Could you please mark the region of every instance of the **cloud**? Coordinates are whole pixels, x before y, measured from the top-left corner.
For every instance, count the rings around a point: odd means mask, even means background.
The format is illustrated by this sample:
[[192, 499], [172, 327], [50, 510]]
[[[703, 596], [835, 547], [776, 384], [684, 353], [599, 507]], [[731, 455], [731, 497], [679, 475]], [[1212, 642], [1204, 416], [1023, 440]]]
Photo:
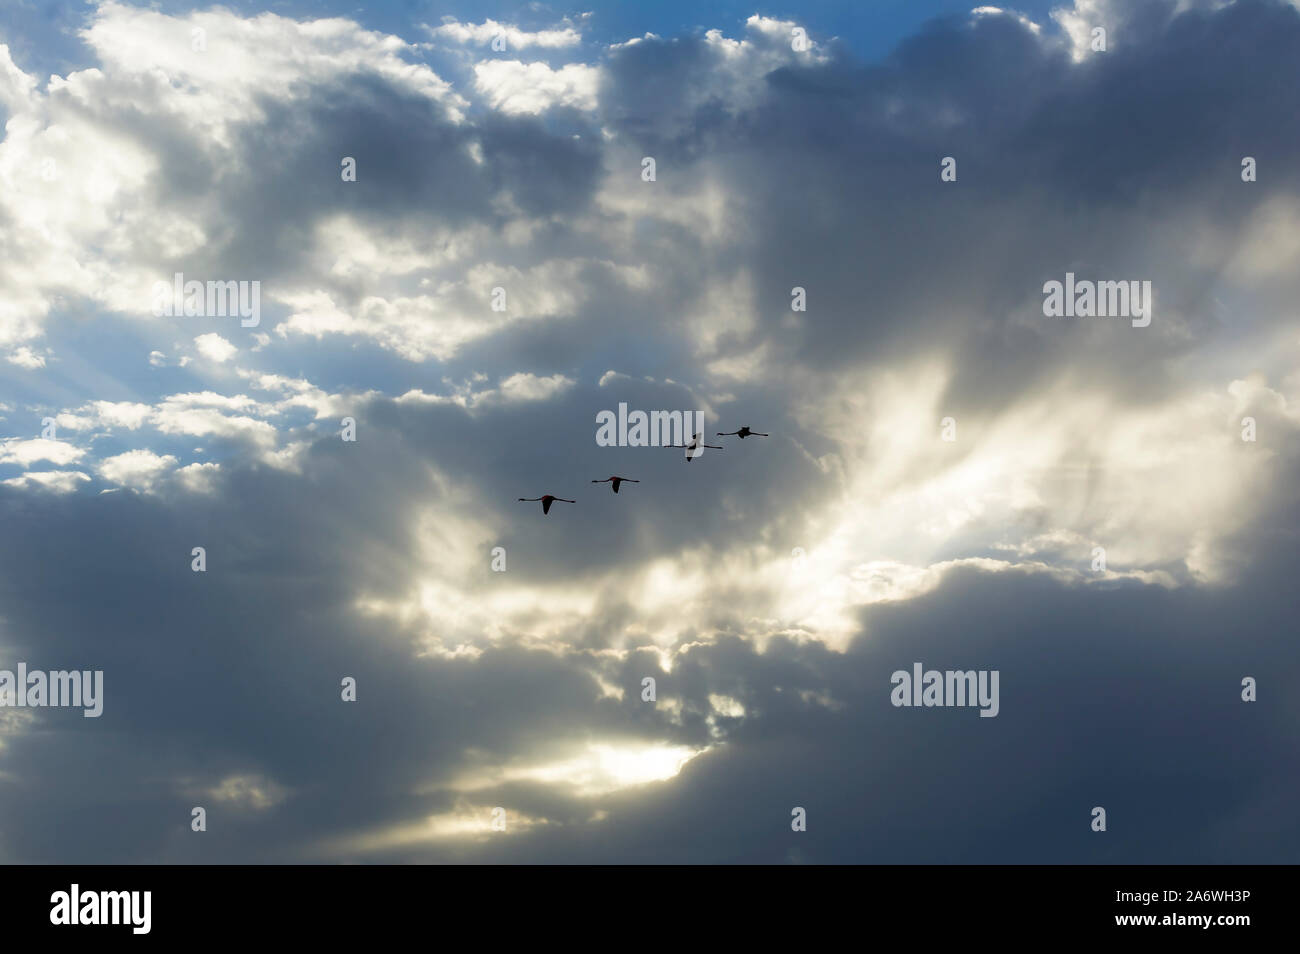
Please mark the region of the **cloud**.
[[73, 412], [65, 412], [58, 415], [55, 420], [58, 427], [73, 430], [84, 430], [100, 427], [122, 427], [135, 431], [147, 422], [152, 413], [152, 409], [149, 405], [136, 402], [114, 402], [99, 400], [85, 405]]
[[[595, 289], [611, 285], [632, 288], [644, 287], [645, 273], [640, 267], [598, 260], [578, 259], [546, 262], [526, 269], [488, 264], [476, 265], [461, 280], [440, 287], [435, 295], [387, 299], [374, 296], [363, 299], [357, 309], [345, 310], [330, 295], [320, 292], [284, 296], [293, 313], [275, 329], [282, 338], [308, 337], [320, 340], [333, 335], [369, 339], [409, 361], [446, 360], [456, 357], [469, 345], [526, 322], [545, 323], [545, 319], [563, 318], [582, 309]], [[496, 288], [504, 289], [506, 308], [497, 312], [490, 307]]]
[[45, 357], [37, 353], [27, 345], [16, 349], [7, 356], [6, 360], [10, 363], [26, 369], [36, 369], [45, 367]]
[[587, 110], [596, 109], [599, 81], [599, 69], [581, 64], [568, 64], [556, 70], [541, 62], [524, 63], [516, 60], [488, 60], [475, 65], [475, 87], [494, 107], [509, 115], [537, 115], [557, 105]]
[[497, 387], [476, 389], [470, 384], [463, 384], [456, 387], [447, 395], [430, 394], [418, 389], [410, 391], [395, 400], [397, 404], [445, 404], [458, 406], [468, 410], [480, 407], [488, 407], [518, 403], [547, 401], [574, 387], [575, 381], [562, 375], [542, 377], [528, 373], [517, 373], [501, 381]]
[[158, 455], [146, 450], [132, 450], [102, 460], [97, 468], [100, 475], [105, 479], [132, 489], [151, 490], [162, 475], [177, 463], [176, 458], [170, 455]]
[[154, 415], [154, 424], [161, 433], [201, 437], [214, 436], [230, 439], [243, 440], [258, 447], [270, 447], [276, 443], [277, 433], [274, 425], [243, 415], [228, 415], [215, 408], [200, 408], [179, 406], [166, 401]]
[[280, 786], [268, 779], [250, 775], [232, 775], [223, 779], [206, 793], [220, 805], [237, 807], [259, 812], [264, 812], [284, 800], [288, 793]]
[[[12, 124], [0, 149], [0, 163], [9, 170], [24, 169], [22, 188], [6, 189], [0, 200], [0, 216], [10, 223], [1, 246], [6, 297], [0, 308], [0, 344], [16, 345], [38, 338], [56, 301], [90, 301], [102, 309], [146, 315], [153, 281], [172, 275], [174, 259], [188, 255], [191, 265], [212, 265], [220, 255], [200, 251], [229, 240], [227, 217], [218, 206], [206, 211], [172, 187], [171, 177], [180, 167], [235, 176], [243, 164], [240, 138], [249, 127], [271, 121], [276, 109], [311, 107], [310, 95], [351, 80], [379, 84], [396, 94], [432, 105], [449, 125], [460, 123], [466, 102], [425, 65], [411, 61], [414, 46], [337, 18], [300, 22], [270, 14], [246, 20], [222, 9], [175, 17], [114, 2], [100, 2], [81, 36], [100, 65], [50, 79], [44, 88], [15, 65], [6, 47], [0, 67]], [[242, 278], [246, 263], [226, 262], [212, 278]], [[191, 48], [197, 34], [206, 46], [200, 54]]]
[[[340, 19], [304, 21], [218, 9], [176, 15], [105, 2], [91, 12], [76, 70], [59, 77], [0, 57], [0, 94], [11, 114], [0, 149], [0, 343], [51, 358], [42, 368], [0, 363], [12, 433], [35, 434], [46, 415], [79, 443], [11, 437], [0, 443], [5, 652], [102, 663], [111, 689], [103, 729], [70, 731], [57, 710], [3, 729], [5, 860], [63, 862], [438, 861], [1263, 862], [1294, 856], [1294, 719], [1274, 704], [1239, 702], [1243, 675], [1295, 681], [1286, 573], [1294, 566], [1300, 345], [1294, 333], [1297, 144], [1291, 131], [1300, 15], [1281, 4], [1082, 3], [1041, 25], [991, 9], [931, 21], [870, 64], [809, 22], [810, 48], [792, 48], [793, 20], [700, 25], [609, 46], [530, 42], [543, 63], [453, 48], [486, 42], [485, 25], [444, 23], [429, 46]], [[623, 403], [641, 410], [703, 410], [708, 431], [762, 430], [688, 464], [677, 451], [596, 445], [594, 415]], [[1001, 671], [1004, 696], [998, 718], [890, 707], [889, 674], [914, 663]], [[1042, 286], [1065, 276], [1153, 281], [1152, 325], [1044, 316]], [[149, 288], [179, 271], [196, 280], [261, 280], [263, 324], [150, 315]], [[171, 837], [176, 799], [209, 798], [227, 815], [218, 843]], [[1101, 844], [1084, 829], [1091, 805], [1104, 803], [1133, 835]], [[1112, 42], [1094, 56], [1079, 31], [1100, 17]], [[546, 493], [578, 500], [546, 515], [517, 499]], [[811, 826], [792, 841], [791, 807], [807, 807]], [[1245, 150], [1260, 159], [1258, 182], [1240, 180]], [[590, 480], [629, 475], [618, 496]], [[208, 571], [191, 572], [193, 546], [207, 549]], [[343, 677], [357, 679], [358, 702], [340, 698]], [[957, 181], [940, 179], [942, 157], [956, 158]]]
[[185, 489], [195, 493], [213, 493], [216, 489], [216, 479], [220, 471], [220, 465], [216, 463], [200, 463], [196, 462], [180, 468], [175, 472], [176, 478]]
[[0, 463], [14, 463], [25, 467], [36, 462], [47, 461], [56, 465], [64, 465], [75, 462], [85, 455], [85, 450], [60, 441], [43, 438], [23, 440], [16, 437], [0, 441]]
[[444, 17], [441, 26], [427, 28], [436, 37], [463, 44], [488, 45], [495, 40], [504, 41], [506, 48], [511, 50], [532, 47], [550, 48], [555, 49], [576, 46], [581, 42], [582, 34], [570, 26], [550, 30], [526, 31], [512, 25], [500, 23], [489, 18], [480, 24], [462, 23], [449, 16]]
[[26, 472], [19, 477], [6, 479], [3, 484], [20, 488], [34, 487], [56, 493], [72, 493], [78, 488], [79, 484], [90, 480], [90, 476], [78, 471], [45, 471], [41, 472]]
[[228, 360], [237, 353], [238, 349], [225, 339], [214, 333], [209, 333], [195, 338], [195, 343], [200, 354], [211, 361], [222, 363]]
[[573, 386], [575, 381], [562, 375], [554, 375], [543, 377], [525, 373], [517, 373], [502, 381], [500, 387], [501, 399], [507, 402], [520, 401], [535, 401], [546, 400]]

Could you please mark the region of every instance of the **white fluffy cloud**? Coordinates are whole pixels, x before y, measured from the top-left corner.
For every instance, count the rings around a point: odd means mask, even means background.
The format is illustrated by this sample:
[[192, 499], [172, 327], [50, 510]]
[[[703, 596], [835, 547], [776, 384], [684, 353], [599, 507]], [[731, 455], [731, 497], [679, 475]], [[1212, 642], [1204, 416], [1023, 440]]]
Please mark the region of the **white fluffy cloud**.
[[227, 340], [216, 333], [208, 333], [194, 339], [196, 347], [202, 356], [217, 363], [222, 363], [228, 360], [237, 353], [238, 349]]
[[590, 110], [596, 108], [600, 74], [599, 68], [580, 64], [570, 64], [554, 69], [542, 62], [523, 63], [517, 60], [488, 60], [474, 65], [475, 87], [492, 106], [508, 114], [537, 115], [556, 105]]
[[20, 488], [37, 488], [56, 493], [73, 493], [82, 483], [89, 482], [91, 478], [84, 473], [77, 471], [44, 471], [23, 473], [20, 477], [3, 480], [3, 484]]
[[11, 352], [5, 359], [10, 363], [26, 369], [36, 369], [45, 367], [45, 357], [27, 346], [22, 346]]
[[[368, 31], [345, 19], [295, 21], [269, 13], [247, 20], [221, 8], [176, 16], [105, 0], [97, 5], [82, 37], [101, 65], [40, 82], [14, 64], [9, 47], [0, 44], [0, 95], [12, 114], [0, 150], [0, 215], [9, 224], [0, 235], [0, 346], [15, 346], [8, 359], [26, 367], [40, 367], [41, 357], [26, 342], [41, 337], [43, 323], [57, 300], [82, 301], [128, 315], [148, 315], [152, 284], [160, 278], [159, 261], [201, 249], [221, 217], [176, 200], [160, 177], [165, 167], [163, 125], [202, 144], [213, 164], [232, 173], [245, 162], [233, 140], [238, 125], [262, 121], [265, 108], [295, 103], [312, 90], [353, 77], [373, 77], [396, 90], [431, 100], [449, 122], [461, 122], [466, 101], [425, 65], [411, 61], [415, 47], [395, 37]], [[133, 131], [129, 115], [152, 117]]]
[[441, 26], [429, 28], [431, 33], [438, 38], [462, 44], [487, 45], [498, 39], [503, 40], [507, 50], [535, 47], [558, 49], [575, 46], [581, 42], [581, 34], [571, 26], [555, 29], [532, 31], [523, 30], [515, 26], [498, 22], [489, 18], [480, 24], [462, 23], [451, 17], [444, 17]]
[[176, 466], [177, 460], [173, 455], [158, 455], [148, 450], [136, 449], [101, 460], [97, 468], [99, 475], [106, 480], [133, 489], [151, 491], [163, 475]]
[[502, 405], [546, 401], [564, 393], [574, 386], [575, 380], [560, 374], [542, 377], [527, 373], [517, 373], [501, 381], [497, 387], [477, 389], [470, 382], [454, 388], [450, 394], [430, 394], [418, 389], [411, 390], [396, 399], [398, 404], [447, 404], [469, 409]]
[[12, 463], [25, 466], [42, 461], [47, 461], [56, 465], [65, 465], [81, 459], [85, 454], [85, 450], [61, 441], [42, 438], [28, 439], [13, 438], [0, 441], [0, 463]]

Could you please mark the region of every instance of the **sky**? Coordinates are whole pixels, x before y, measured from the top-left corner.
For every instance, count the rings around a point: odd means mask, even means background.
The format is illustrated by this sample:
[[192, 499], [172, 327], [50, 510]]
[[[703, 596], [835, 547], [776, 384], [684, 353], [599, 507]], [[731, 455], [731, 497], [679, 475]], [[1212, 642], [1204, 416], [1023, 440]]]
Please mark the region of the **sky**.
[[[1002, 8], [943, 2], [649, 4], [16, 2], [0, 9], [0, 668], [102, 673], [102, 713], [0, 700], [0, 863], [1294, 863], [1300, 848], [1300, 654], [1296, 653], [1300, 399], [1300, 9], [1281, 0], [1083, 0]], [[606, 445], [597, 422], [618, 410], [699, 413], [715, 451]], [[902, 705], [897, 683], [915, 669], [997, 675], [997, 705]], [[1050, 283], [1135, 282], [1131, 309], [1106, 317], [1053, 313]], [[245, 313], [167, 313], [157, 290], [183, 281], [238, 283]], [[712, 437], [747, 425], [769, 437]]]

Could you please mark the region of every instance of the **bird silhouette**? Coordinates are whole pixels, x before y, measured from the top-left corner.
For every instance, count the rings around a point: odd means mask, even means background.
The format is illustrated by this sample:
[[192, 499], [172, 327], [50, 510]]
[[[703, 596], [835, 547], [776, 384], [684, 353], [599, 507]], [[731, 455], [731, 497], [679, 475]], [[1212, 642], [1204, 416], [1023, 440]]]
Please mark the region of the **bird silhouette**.
[[612, 491], [617, 494], [619, 490], [621, 482], [625, 481], [632, 482], [639, 482], [639, 480], [615, 476], [612, 476], [603, 480], [594, 480], [590, 481], [594, 483], [612, 482]]
[[541, 501], [544, 514], [548, 514], [552, 503], [557, 500], [563, 502], [572, 503], [576, 503], [576, 501], [563, 498], [559, 498], [553, 495], [548, 494], [537, 498], [518, 498], [518, 501], [525, 502], [532, 502]]
[[719, 449], [725, 449], [719, 445], [710, 445], [700, 443], [704, 433], [700, 432], [695, 434], [691, 443], [687, 445], [678, 444], [674, 445], [663, 445], [675, 448], [684, 448], [686, 451], [686, 462], [688, 463], [696, 456], [702, 453], [702, 448]]
[[737, 432], [717, 432], [718, 436], [739, 436], [742, 440], [746, 437], [751, 436], [761, 436], [766, 437], [771, 435], [753, 431], [747, 426], [742, 426]]

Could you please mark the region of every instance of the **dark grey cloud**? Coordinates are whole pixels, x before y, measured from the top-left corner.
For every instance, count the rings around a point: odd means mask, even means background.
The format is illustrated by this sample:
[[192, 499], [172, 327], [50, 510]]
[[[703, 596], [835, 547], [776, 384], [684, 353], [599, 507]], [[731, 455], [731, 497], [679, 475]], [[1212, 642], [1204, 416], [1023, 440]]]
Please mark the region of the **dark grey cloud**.
[[[414, 547], [402, 518], [415, 496], [430, 492], [404, 448], [379, 443], [363, 461], [330, 442], [313, 450], [310, 481], [266, 471], [236, 473], [210, 503], [120, 494], [55, 499], [3, 492], [5, 656], [44, 668], [101, 667], [106, 673], [105, 715], [94, 721], [66, 711], [39, 711], [38, 729], [9, 739], [3, 795], [6, 857], [14, 861], [265, 861], [308, 856], [322, 838], [425, 817], [456, 801], [442, 786], [481, 760], [543, 757], [575, 734], [719, 747], [698, 757], [673, 781], [592, 799], [526, 781], [493, 785], [479, 801], [551, 820], [548, 828], [498, 844], [395, 847], [357, 860], [1099, 862], [1280, 862], [1293, 855], [1300, 832], [1277, 792], [1294, 789], [1297, 733], [1286, 689], [1300, 674], [1288, 639], [1295, 606], [1285, 580], [1297, 554], [1295, 499], [1243, 531], [1254, 561], [1239, 586], [1176, 592], [1132, 583], [1071, 585], [1030, 573], [953, 572], [933, 594], [863, 612], [861, 634], [844, 655], [813, 642], [777, 638], [761, 652], [741, 634], [718, 637], [679, 655], [671, 673], [645, 652], [621, 659], [497, 646], [474, 661], [411, 657], [416, 633], [365, 618], [350, 604], [359, 587], [384, 592]], [[890, 673], [919, 661], [929, 667], [1001, 670], [1001, 713], [981, 720], [973, 710], [895, 709], [889, 703]], [[291, 794], [265, 814], [218, 803], [191, 790], [244, 773], [268, 777]], [[638, 698], [646, 674], [684, 705], [680, 724]], [[739, 700], [746, 716], [706, 725], [711, 693]], [[214, 837], [189, 836], [188, 809], [206, 804]], [[1095, 836], [1086, 828], [1093, 805], [1107, 807], [1111, 831]], [[795, 805], [810, 812], [807, 838], [791, 834], [786, 820]], [[359, 679], [359, 703], [338, 701], [341, 675]], [[189, 547], [208, 547], [209, 572], [190, 572]], [[1240, 678], [1259, 679], [1260, 702], [1240, 702]], [[601, 696], [596, 676], [628, 691], [622, 702]], [[521, 567], [537, 557], [527, 543], [510, 551]]]

